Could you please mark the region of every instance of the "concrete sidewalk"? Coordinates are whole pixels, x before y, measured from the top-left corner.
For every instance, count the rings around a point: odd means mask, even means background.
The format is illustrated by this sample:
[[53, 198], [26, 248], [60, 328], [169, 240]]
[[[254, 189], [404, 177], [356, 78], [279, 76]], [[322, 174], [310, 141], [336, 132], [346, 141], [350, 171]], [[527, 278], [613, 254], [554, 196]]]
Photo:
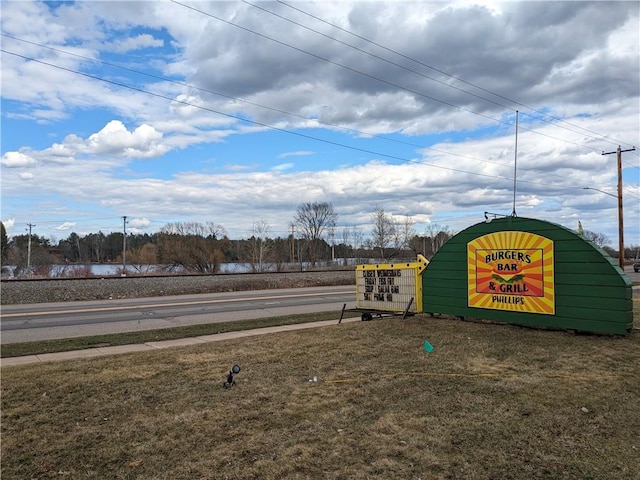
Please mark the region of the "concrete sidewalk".
[[[248, 330], [231, 332], [163, 341], [107, 347], [99, 347], [81, 350], [6, 358], [0, 359], [0, 367], [6, 367], [48, 362], [93, 358], [127, 353], [151, 351], [159, 349], [188, 346], [258, 335], [323, 327], [338, 324], [338, 320], [329, 320], [316, 322], [260, 328]], [[359, 317], [342, 319], [342, 323], [360, 321]]]

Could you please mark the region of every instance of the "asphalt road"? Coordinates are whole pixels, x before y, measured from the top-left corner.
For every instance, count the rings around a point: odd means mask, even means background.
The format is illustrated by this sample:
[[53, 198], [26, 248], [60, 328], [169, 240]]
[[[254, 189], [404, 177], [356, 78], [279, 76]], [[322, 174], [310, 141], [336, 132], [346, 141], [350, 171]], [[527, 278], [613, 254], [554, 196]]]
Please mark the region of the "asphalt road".
[[135, 299], [17, 305], [3, 306], [0, 316], [0, 342], [4, 344], [136, 331], [163, 328], [261, 318], [285, 315], [341, 310], [345, 303], [347, 308], [355, 308], [355, 286], [323, 287], [267, 290]]
[[[0, 314], [0, 343], [4, 344], [136, 331], [172, 327], [270, 317], [276, 316], [341, 310], [344, 304], [349, 308], [355, 308], [355, 286], [303, 288], [267, 290], [135, 299], [15, 305], [4, 305]], [[631, 266], [627, 266], [626, 273], [634, 283], [640, 282], [640, 274], [633, 272]], [[639, 287], [634, 286], [634, 296], [640, 294]]]

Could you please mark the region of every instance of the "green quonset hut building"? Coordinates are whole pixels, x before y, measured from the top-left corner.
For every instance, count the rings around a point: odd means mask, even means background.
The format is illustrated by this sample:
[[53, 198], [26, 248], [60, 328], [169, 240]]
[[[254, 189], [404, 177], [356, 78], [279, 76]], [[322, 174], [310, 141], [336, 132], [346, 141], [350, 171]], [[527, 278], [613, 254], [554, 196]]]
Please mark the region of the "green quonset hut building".
[[609, 334], [628, 334], [633, 326], [632, 286], [628, 277], [604, 251], [575, 232], [550, 222], [513, 216], [509, 216], [477, 224], [455, 235], [436, 253], [422, 275], [422, 311], [531, 326]]

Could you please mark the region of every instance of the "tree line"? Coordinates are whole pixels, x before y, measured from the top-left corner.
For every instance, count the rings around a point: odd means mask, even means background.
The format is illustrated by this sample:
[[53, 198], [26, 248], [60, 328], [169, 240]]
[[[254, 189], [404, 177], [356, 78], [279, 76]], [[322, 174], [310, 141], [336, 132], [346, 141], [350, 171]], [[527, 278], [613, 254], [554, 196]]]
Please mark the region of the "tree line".
[[[423, 234], [416, 233], [411, 217], [396, 218], [378, 205], [371, 215], [372, 227], [368, 233], [356, 227], [337, 227], [338, 216], [330, 202], [314, 202], [299, 204], [289, 227], [291, 233], [286, 236], [272, 236], [268, 222], [263, 219], [255, 221], [249, 239], [231, 240], [222, 225], [212, 222], [170, 222], [155, 233], [130, 233], [125, 236], [122, 232], [80, 234], [74, 233], [52, 245], [48, 238], [35, 234], [14, 236], [8, 240], [4, 225], [1, 225], [1, 241], [2, 265], [12, 265], [15, 269], [14, 275], [33, 274], [40, 276], [50, 276], [53, 269], [64, 276], [66, 266], [70, 276], [90, 275], [90, 264], [119, 264], [129, 272], [148, 274], [161, 269], [168, 272], [209, 274], [219, 272], [222, 263], [245, 263], [254, 272], [290, 270], [315, 267], [319, 264], [340, 266], [367, 262], [372, 259], [388, 262], [394, 260], [413, 260], [418, 252], [429, 259], [455, 234], [446, 226], [431, 224]], [[581, 235], [603, 248], [613, 257], [618, 253], [606, 246], [608, 239], [604, 235], [584, 230]], [[631, 247], [624, 250], [628, 258], [633, 258], [638, 247]]]
[[286, 236], [272, 236], [268, 222], [263, 219], [255, 221], [249, 238], [237, 240], [230, 239], [222, 225], [212, 222], [170, 222], [155, 233], [142, 233], [102, 232], [80, 235], [75, 232], [54, 244], [45, 236], [21, 234], [8, 239], [2, 224], [2, 265], [15, 266], [16, 276], [26, 272], [47, 277], [55, 265], [58, 272], [64, 272], [64, 265], [77, 276], [82, 265], [114, 263], [122, 265], [129, 272], [150, 273], [160, 266], [165, 271], [207, 274], [219, 272], [222, 263], [244, 263], [253, 271], [286, 270], [315, 267], [320, 264], [345, 265], [374, 258], [386, 261], [393, 259], [414, 259], [418, 252], [430, 257], [454, 234], [446, 227], [434, 226], [423, 235], [416, 235], [411, 217], [404, 217], [401, 222], [378, 206], [372, 214], [373, 228], [369, 233], [355, 227], [337, 227], [338, 216], [331, 202], [311, 202], [300, 204], [289, 226], [291, 233]]

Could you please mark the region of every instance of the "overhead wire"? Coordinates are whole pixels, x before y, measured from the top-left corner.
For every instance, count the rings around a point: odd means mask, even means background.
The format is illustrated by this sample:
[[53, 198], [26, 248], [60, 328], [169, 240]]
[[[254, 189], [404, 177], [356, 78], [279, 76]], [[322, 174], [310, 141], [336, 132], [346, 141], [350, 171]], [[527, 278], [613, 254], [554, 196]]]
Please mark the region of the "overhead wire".
[[[616, 140], [582, 127], [550, 115], [473, 84], [441, 71], [407, 56], [376, 43], [306, 12], [298, 8], [293, 7], [283, 2], [278, 2], [284, 5], [341, 30], [398, 55], [451, 77], [515, 104], [529, 109], [537, 113], [582, 130], [581, 132], [559, 125], [551, 121], [523, 112], [519, 112], [534, 119], [585, 136], [584, 131], [598, 136], [585, 135], [595, 140], [601, 140], [613, 144], [620, 144]], [[246, 0], [240, 0], [245, 4], [331, 40], [374, 58], [450, 88], [509, 110], [514, 113], [518, 112], [517, 109], [450, 84], [370, 52], [319, 31]], [[520, 129], [552, 139], [558, 140], [600, 153], [601, 149], [558, 138], [544, 133], [521, 126]], [[477, 114], [479, 113], [471, 111], [471, 113]]]
[[[599, 136], [596, 139], [608, 137], [573, 124], [539, 111], [533, 108], [474, 84], [410, 57], [341, 27], [280, 0], [277, 2], [317, 20], [347, 33], [388, 51], [438, 72], [442, 74], [508, 101], [532, 110], [539, 114], [547, 116], [561, 122], [566, 123]], [[361, 52], [409, 71], [417, 74], [446, 86], [460, 91], [510, 110], [515, 111], [513, 108], [487, 98], [459, 88], [396, 63], [325, 34], [324, 34], [269, 10], [251, 3], [246, 0], [241, 0], [246, 4], [311, 31], [318, 34], [355, 49]], [[327, 59], [272, 38], [255, 31], [239, 25], [175, 0], [170, 0], [174, 3], [211, 17], [223, 22], [250, 32], [294, 49], [348, 69], [355, 71], [355, 70]], [[406, 90], [412, 93], [425, 96], [427, 98], [455, 108], [461, 109], [470, 113], [481, 116], [508, 125], [512, 126], [512, 124], [477, 112], [472, 111], [456, 105], [410, 90]], [[533, 133], [576, 145], [585, 148], [600, 152], [600, 150], [563, 139], [557, 138], [534, 130], [530, 130], [525, 127], [521, 127], [522, 130], [527, 130]], [[356, 71], [356, 72], [386, 83], [386, 81], [362, 72]], [[29, 43], [36, 44], [35, 42], [30, 42], [8, 35], [2, 34], [2, 35]], [[390, 82], [391, 85], [404, 90], [404, 88]], [[279, 111], [289, 115], [296, 115], [289, 112]], [[217, 92], [209, 92], [218, 95], [226, 96]], [[271, 108], [261, 105], [257, 105], [263, 108]], [[198, 88], [191, 85], [187, 85], [191, 88]], [[116, 67], [126, 69], [126, 67], [118, 66]], [[544, 120], [537, 117], [531, 117], [540, 120]], [[573, 130], [567, 129], [575, 133], [579, 133]], [[394, 139], [388, 139], [392, 141], [398, 141]], [[420, 146], [424, 149], [429, 147]], [[106, 61], [101, 63], [109, 64]], [[136, 72], [143, 74], [143, 72]]]
[[[333, 65], [382, 83], [443, 105], [482, 117], [492, 121], [498, 123], [513, 127], [513, 123], [478, 112], [466, 108], [446, 101], [418, 91], [361, 71], [349, 66], [295, 46], [238, 24], [192, 6], [175, 0], [170, 0], [171, 2], [237, 28], [286, 47], [318, 59]], [[555, 137], [544, 133], [521, 126], [520, 130], [528, 131], [532, 133], [556, 140], [568, 143], [600, 153], [601, 150], [564, 139]]]
[[[536, 109], [532, 107], [487, 89], [414, 58], [397, 51], [363, 36], [330, 22], [281, 0], [275, 0], [280, 4], [299, 12], [314, 19], [384, 50], [453, 79], [460, 82], [473, 87], [519, 106], [530, 110], [540, 115], [550, 118], [554, 121], [564, 123], [593, 135], [587, 135], [597, 140], [602, 140], [615, 145], [624, 144], [628, 146], [633, 146], [633, 145], [588, 129]], [[503, 105], [459, 88], [442, 81], [432, 79], [431, 77], [425, 76], [425, 77], [438, 82], [455, 89], [499, 105]], [[521, 111], [522, 113], [531, 117], [548, 123], [555, 124]], [[348, 44], [339, 40], [333, 39], [348, 46]], [[516, 110], [512, 107], [503, 106], [506, 108]], [[255, 6], [244, 0], [242, 2]], [[576, 133], [580, 133], [570, 129], [567, 129]], [[363, 50], [352, 46], [362, 52]], [[561, 128], [566, 128], [558, 125]]]
[[177, 85], [182, 86], [206, 93], [218, 96], [286, 115], [314, 122], [326, 126], [365, 136], [378, 138], [397, 143], [430, 150], [441, 153], [467, 159], [490, 163], [501, 166], [509, 166], [509, 165], [476, 158], [452, 152], [448, 152], [424, 145], [396, 139], [387, 136], [364, 131], [320, 120], [313, 117], [309, 117], [267, 106], [238, 97], [236, 97], [183, 82], [152, 74], [102, 60], [96, 59], [42, 44], [5, 34], [0, 33], [0, 36], [2, 36], [67, 55], [111, 67], [120, 69]]
[[247, 0], [240, 0], [244, 3], [248, 5], [307, 30], [348, 47], [352, 49], [389, 64], [420, 76], [445, 86], [459, 91], [501, 107], [515, 112], [516, 109], [474, 93], [449, 84], [445, 82], [417, 71], [406, 66], [402, 65], [353, 45], [319, 31], [276, 13], [256, 4], [252, 3]]
[[[312, 121], [322, 125], [365, 136], [377, 138], [396, 143], [418, 148], [432, 151], [438, 153], [497, 166], [511, 168], [511, 165], [444, 150], [424, 145], [393, 138], [383, 135], [364, 131], [332, 123], [267, 106], [241, 98], [236, 97], [200, 87], [184, 82], [170, 79], [162, 76], [140, 71], [135, 69], [71, 52], [6, 34], [0, 33], [1, 36], [53, 51], [110, 67], [119, 69], [169, 83], [232, 100], [308, 121]], [[545, 173], [546, 175], [564, 179], [565, 176], [549, 173]], [[522, 170], [529, 171], [535, 171], [535, 168], [522, 167]]]
[[[468, 91], [410, 68], [404, 65], [402, 65], [353, 45], [304, 25], [246, 0], [240, 0], [244, 3], [255, 8], [324, 37], [346, 46], [352, 49], [409, 72], [413, 73], [422, 77], [451, 89], [457, 90], [466, 94], [493, 104], [515, 113], [517, 109], [496, 101]], [[599, 152], [600, 150], [595, 148], [573, 142], [566, 140], [562, 140], [587, 149]], [[555, 138], [537, 131], [533, 131], [524, 127], [521, 129], [526, 130], [552, 138]], [[551, 124], [554, 124], [546, 120], [528, 115], [532, 118]], [[575, 133], [581, 133], [565, 127], [560, 127]], [[520, 113], [526, 114], [525, 111]], [[471, 113], [478, 114], [472, 111]]]
[[[178, 99], [144, 89], [76, 70], [47, 62], [0, 48], [1, 52], [34, 62], [88, 78], [156, 97], [176, 103], [206, 111], [237, 120], [270, 129], [296, 136], [336, 146], [356, 151], [407, 163], [423, 165], [449, 171], [499, 180], [512, 181], [512, 177], [493, 175], [454, 168], [408, 158], [367, 149], [290, 130], [229, 113], [220, 111], [213, 108], [195, 104], [187, 101]], [[564, 190], [581, 190], [583, 187], [569, 187], [525, 180], [519, 180], [519, 182]]]
[[[480, 174], [476, 172], [470, 172], [462, 170], [449, 168], [418, 161], [404, 158], [392, 155], [383, 154], [378, 152], [373, 151], [347, 145], [337, 142], [329, 141], [315, 137], [307, 135], [300, 134], [296, 132], [293, 132], [270, 125], [257, 122], [250, 121], [245, 118], [233, 115], [226, 114], [223, 112], [218, 111], [204, 107], [188, 102], [181, 101], [162, 95], [157, 94], [143, 89], [140, 89], [116, 82], [112, 82], [92, 75], [87, 75], [82, 72], [80, 72], [44, 62], [39, 61], [35, 59], [19, 55], [16, 55], [28, 60], [36, 61], [40, 63], [72, 72], [78, 74], [87, 76], [96, 80], [103, 81], [117, 85], [122, 87], [140, 91], [142, 93], [153, 95], [157, 97], [163, 98], [172, 102], [176, 102], [180, 103], [201, 109], [208, 110], [214, 113], [231, 117], [241, 121], [248, 121], [251, 123], [269, 128], [275, 129], [284, 132], [299, 135], [307, 138], [348, 148], [376, 155], [399, 160], [411, 163], [415, 163], [422, 164], [430, 166], [437, 168], [443, 168], [449, 170], [475, 175], [484, 176], [497, 179], [503, 179], [507, 180], [510, 178], [494, 175]], [[318, 123], [322, 124], [336, 127], [362, 134], [370, 135], [387, 140], [406, 144], [418, 147], [432, 150], [451, 155], [457, 156], [487, 163], [492, 163], [496, 165], [503, 166], [509, 166], [507, 165], [495, 162], [491, 162], [487, 160], [481, 160], [476, 158], [458, 154], [451, 152], [444, 152], [422, 145], [414, 144], [409, 142], [405, 142], [379, 135], [373, 135], [366, 132], [362, 132], [354, 129], [350, 129], [342, 126], [337, 125], [333, 125], [318, 121]], [[161, 77], [155, 76], [157, 78], [166, 81], [171, 82], [210, 93], [221, 96], [236, 100], [247, 102], [248, 104], [252, 104], [259, 107], [268, 109], [282, 113], [288, 115], [296, 116], [300, 118], [304, 118], [308, 120], [318, 120], [316, 119], [312, 119], [298, 115], [288, 112], [275, 109], [251, 102], [215, 92], [208, 91], [182, 82], [177, 82]], [[481, 96], [472, 93], [456, 87], [451, 87], [456, 89], [490, 102], [503, 107], [509, 109], [510, 107], [503, 105], [498, 102], [494, 102]], [[427, 96], [427, 98], [437, 101], [456, 108], [462, 108], [452, 104], [450, 104], [447, 102], [441, 102], [440, 100]], [[511, 125], [510, 123], [506, 122], [490, 117], [480, 114], [481, 115], [507, 125]], [[148, 74], [131, 69], [128, 69], [132, 72], [150, 76], [154, 77], [154, 76]], [[521, 180], [522, 182], [535, 184], [549, 186], [551, 186], [537, 182], [532, 182]], [[126, 67], [115, 65], [100, 61], [100, 62], [104, 64], [126, 69]], [[512, 102], [517, 103], [513, 101], [494, 93], [487, 90], [487, 92], [505, 99]], [[473, 86], [480, 88], [470, 83], [452, 76], [452, 77], [465, 83], [468, 83]], [[583, 145], [577, 144], [573, 142], [567, 142], [586, 148], [590, 148]], [[433, 80], [448, 86], [450, 86], [445, 82], [435, 80]], [[468, 111], [470, 110], [462, 109], [471, 113], [476, 114], [476, 112]], [[541, 112], [537, 112], [552, 118], [554, 118], [550, 116]], [[14, 53], [3, 50], [5, 53], [14, 54]], [[394, 84], [390, 84], [399, 88], [404, 88]], [[95, 59], [91, 59], [84, 57], [89, 60], [96, 61]], [[543, 135], [551, 138], [555, 138], [544, 134]], [[567, 140], [561, 139], [556, 140], [566, 141]], [[425, 76], [418, 72], [414, 72], [419, 74]], [[372, 78], [376, 78], [377, 77], [369, 76]], [[417, 92], [411, 92], [413, 93], [420, 94]], [[53, 48], [49, 47], [43, 46], [46, 48]], [[533, 133], [541, 133], [533, 131]], [[182, 5], [178, 2], [173, 2]], [[290, 46], [294, 49], [296, 47]], [[308, 52], [305, 52], [310, 54], [316, 56]], [[247, 3], [251, 5], [249, 2], [244, 2]], [[253, 32], [259, 35], [257, 32]], [[64, 53], [70, 53], [62, 51]], [[560, 119], [556, 120], [564, 121]], [[572, 130], [568, 129], [569, 130], [578, 133]], [[562, 187], [566, 189], [568, 187]], [[284, 4], [284, 2], [279, 2]], [[524, 106], [527, 108], [532, 108], [528, 107]]]

